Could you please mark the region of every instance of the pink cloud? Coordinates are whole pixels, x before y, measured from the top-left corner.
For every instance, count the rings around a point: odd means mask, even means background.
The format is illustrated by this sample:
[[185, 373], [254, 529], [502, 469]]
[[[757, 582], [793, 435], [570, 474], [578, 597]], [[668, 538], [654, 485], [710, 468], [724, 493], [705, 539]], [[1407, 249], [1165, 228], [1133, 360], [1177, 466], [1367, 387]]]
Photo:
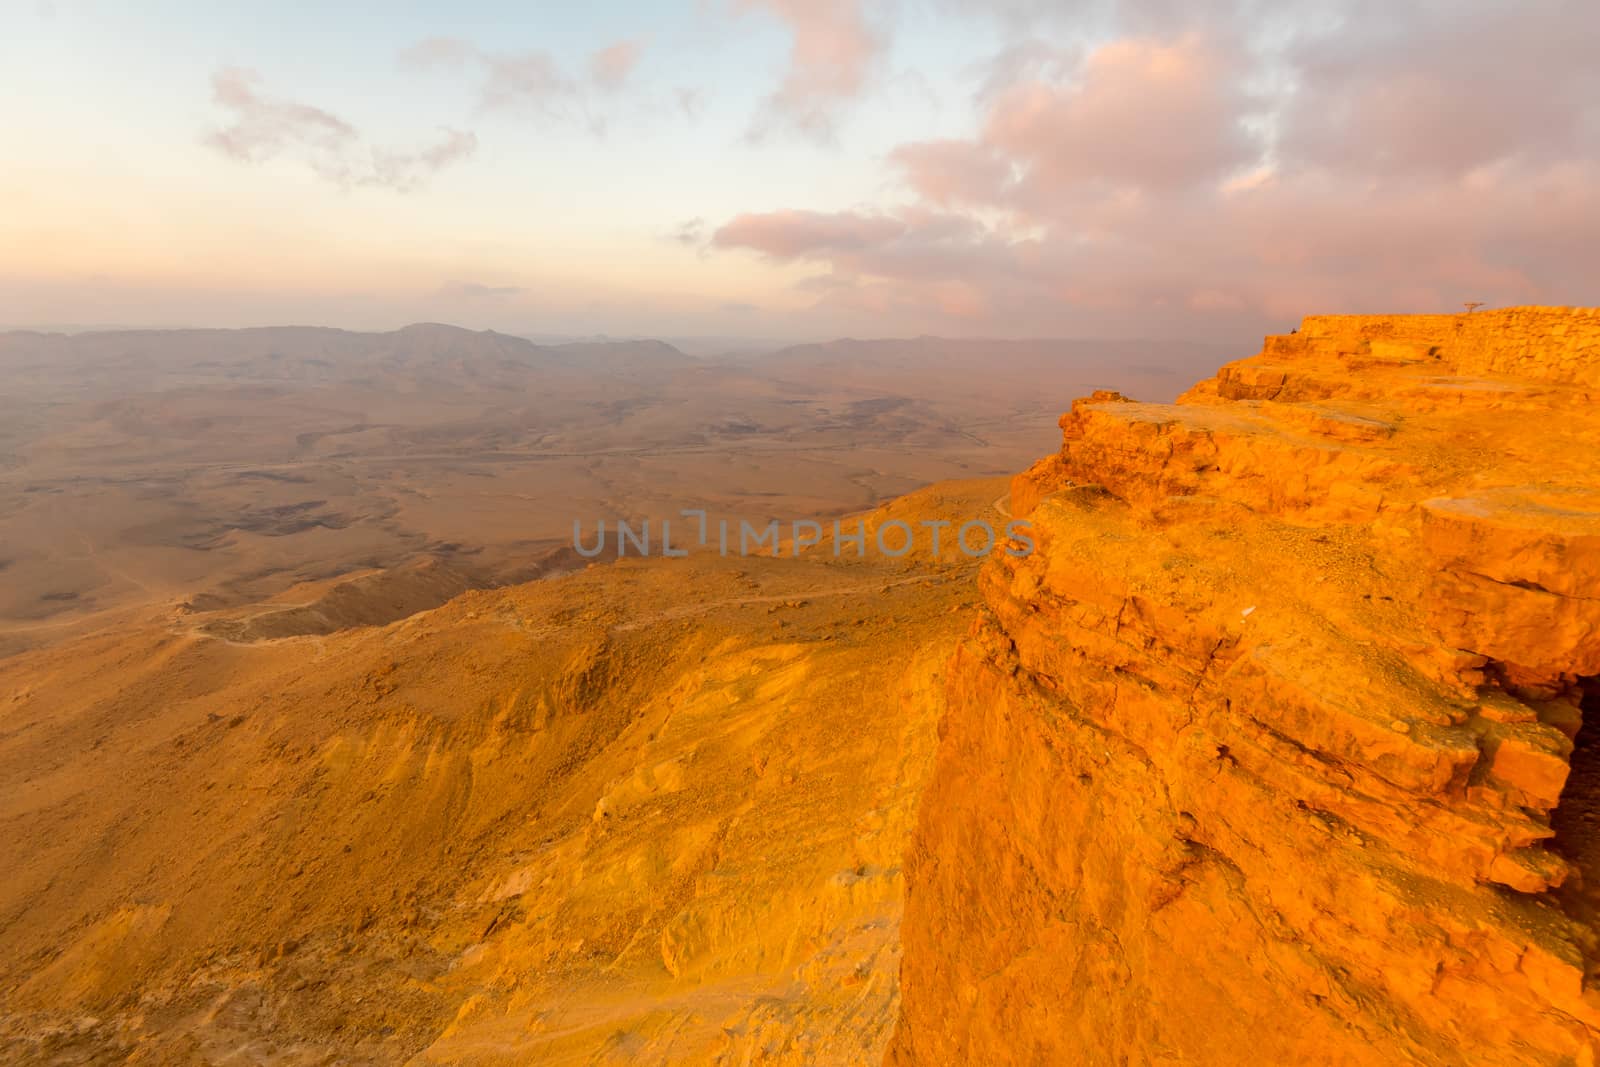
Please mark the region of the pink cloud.
[[776, 120], [814, 137], [828, 137], [841, 106], [864, 91], [886, 44], [884, 37], [870, 25], [863, 12], [861, 0], [736, 0], [737, 11], [763, 10], [787, 24], [793, 40], [788, 67], [781, 84], [767, 102], [766, 115], [758, 130]]
[[596, 51], [590, 58], [590, 73], [592, 81], [602, 90], [614, 90], [621, 87], [638, 63], [642, 53], [642, 45], [636, 41], [629, 40], [618, 42]]
[[738, 216], [717, 230], [712, 239], [712, 246], [725, 249], [742, 248], [756, 251], [770, 258], [782, 260], [834, 257], [880, 247], [904, 233], [907, 225], [893, 218], [849, 212], [823, 213], [804, 211], [778, 211], [765, 214], [746, 214]]
[[1172, 43], [1140, 38], [1114, 41], [1090, 53], [1075, 81], [1065, 84], [1034, 81], [1016, 85], [1002, 93], [991, 108], [981, 142], [1024, 166], [1032, 195], [1049, 196], [1054, 191], [1086, 187], [1172, 189], [1216, 177], [1253, 160], [1259, 152], [1240, 123], [1246, 100], [1238, 85], [1238, 70], [1206, 37], [1192, 34]]
[[478, 140], [472, 132], [444, 128], [437, 142], [410, 150], [367, 145], [354, 125], [321, 108], [264, 95], [257, 89], [261, 79], [254, 72], [227, 67], [212, 76], [213, 102], [230, 115], [229, 123], [205, 136], [203, 143], [240, 162], [257, 163], [281, 156], [296, 158], [321, 177], [341, 185], [380, 187], [402, 192], [415, 190], [434, 174], [474, 154]]
[[890, 162], [901, 170], [905, 180], [923, 200], [945, 207], [966, 204], [992, 203], [1005, 198], [1005, 191], [1012, 183], [1012, 165], [1005, 156], [987, 145], [963, 140], [943, 140], [911, 143], [898, 146], [889, 155]]
[[1452, 4], [1378, 5], [1371, 0], [1351, 0], [1340, 32], [1302, 40], [1288, 54], [1297, 72], [1297, 94], [1284, 115], [1283, 155], [1290, 161], [1354, 174], [1456, 176], [1506, 159], [1529, 165], [1594, 154], [1600, 144], [1600, 65], [1594, 61], [1594, 42], [1600, 35], [1600, 8], [1586, 0], [1536, 0], [1514, 5], [1473, 0]]
[[400, 57], [401, 65], [420, 70], [441, 69], [472, 72], [482, 79], [477, 90], [481, 109], [512, 113], [552, 122], [577, 121], [599, 134], [608, 124], [601, 106], [611, 102], [603, 99], [623, 87], [642, 57], [644, 45], [636, 40], [621, 40], [589, 54], [586, 73], [572, 72], [556, 57], [541, 49], [502, 53], [483, 49], [470, 42], [452, 38], [428, 38], [406, 49]]
[[214, 73], [211, 79], [213, 102], [231, 115], [231, 122], [207, 137], [207, 143], [225, 154], [246, 162], [261, 161], [295, 146], [321, 154], [339, 154], [360, 139], [353, 125], [324, 110], [296, 102], [264, 97], [258, 90], [261, 79], [255, 72], [238, 68], [225, 68]]
[[981, 135], [974, 139], [916, 143], [900, 146], [889, 155], [909, 186], [928, 201], [942, 205], [966, 204], [1048, 211], [1070, 205], [1077, 213], [1096, 200], [1108, 211], [1138, 195], [1170, 192], [1218, 179], [1258, 162], [1264, 148], [1249, 135], [1241, 120], [1252, 103], [1238, 85], [1242, 72], [1216, 45], [1194, 34], [1172, 42], [1138, 39], [1118, 40], [1091, 52], [1070, 76], [1058, 82], [1027, 78], [990, 95]]
[[1195, 30], [1175, 7], [1145, 0], [1120, 13], [1130, 32], [1079, 54], [1028, 46], [1006, 80], [982, 72], [972, 137], [902, 144], [887, 155], [908, 202], [839, 214], [786, 210], [741, 216], [718, 233], [715, 248], [751, 248], [774, 260], [812, 262], [825, 270], [806, 285], [821, 307], [881, 308], [915, 321], [983, 319], [1002, 330], [1255, 333], [1316, 311], [1453, 310], [1466, 301], [1592, 303], [1600, 279], [1600, 69], [1584, 44], [1600, 36], [1600, 6], [1541, 0], [1513, 10], [1481, 0], [1393, 8], [1371, 0], [1332, 0], [1328, 22], [1268, 33], [1243, 16]]

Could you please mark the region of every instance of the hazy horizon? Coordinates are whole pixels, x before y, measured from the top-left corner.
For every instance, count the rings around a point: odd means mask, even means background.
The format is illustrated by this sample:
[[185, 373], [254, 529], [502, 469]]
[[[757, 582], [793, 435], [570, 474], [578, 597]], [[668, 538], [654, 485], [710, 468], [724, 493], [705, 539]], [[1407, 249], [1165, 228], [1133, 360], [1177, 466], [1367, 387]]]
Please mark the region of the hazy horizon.
[[[668, 344], [689, 355], [774, 352], [789, 348], [852, 342], [879, 343], [933, 341], [1010, 344], [1029, 343], [1118, 343], [1183, 344], [1194, 340], [1180, 335], [1166, 336], [1159, 335], [1119, 337], [1033, 335], [1008, 337], [983, 334], [923, 334], [800, 335], [790, 338], [743, 335], [702, 336], [650, 331], [624, 334], [547, 332], [535, 329], [505, 329], [456, 321], [417, 319], [386, 327], [364, 328], [319, 322], [247, 322], [230, 326], [207, 326], [177, 323], [40, 323], [0, 324], [0, 333], [39, 333], [72, 336], [96, 333], [205, 331], [210, 330], [327, 329], [352, 333], [385, 334], [421, 326], [440, 326], [476, 333], [493, 333], [525, 340], [537, 345], [595, 344], [652, 341]], [[1249, 346], [1254, 339], [1242, 336], [1236, 342]], [[1235, 338], [1225, 338], [1216, 343], [1232, 344]], [[1292, 329], [1295, 323], [1287, 323], [1283, 329]]]

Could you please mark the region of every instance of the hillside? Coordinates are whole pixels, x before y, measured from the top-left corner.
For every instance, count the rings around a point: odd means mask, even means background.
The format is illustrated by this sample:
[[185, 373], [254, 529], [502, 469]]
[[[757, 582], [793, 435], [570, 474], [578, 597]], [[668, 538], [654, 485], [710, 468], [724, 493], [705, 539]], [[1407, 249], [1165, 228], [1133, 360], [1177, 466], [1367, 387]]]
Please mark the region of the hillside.
[[[0, 833], [8, 875], [0, 885], [0, 1057], [63, 1062], [263, 1062], [445, 1063], [854, 1062], [880, 1058], [896, 1014], [902, 855], [935, 742], [944, 654], [968, 622], [972, 564], [835, 559], [824, 547], [801, 558], [628, 559], [505, 590], [471, 592], [393, 625], [240, 642], [213, 638], [184, 615], [12, 657], [0, 664]], [[897, 517], [991, 515], [1003, 480], [936, 487], [896, 504]]]

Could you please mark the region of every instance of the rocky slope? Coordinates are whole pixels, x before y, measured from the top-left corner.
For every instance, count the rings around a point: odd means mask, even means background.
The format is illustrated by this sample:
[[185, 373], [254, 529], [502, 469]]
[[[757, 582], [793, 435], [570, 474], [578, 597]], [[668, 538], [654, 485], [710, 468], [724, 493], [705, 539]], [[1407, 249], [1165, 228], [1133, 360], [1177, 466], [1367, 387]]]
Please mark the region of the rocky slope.
[[908, 863], [901, 1018], [888, 1060], [898, 1065], [1112, 1063], [1593, 1064], [1600, 1049], [1600, 995], [1592, 987], [1600, 874], [1600, 409], [1600, 311], [1528, 308], [1463, 316], [1316, 317], [1166, 406], [1097, 393], [1062, 418], [1063, 448], [1013, 481], [1012, 508], [1033, 520], [1041, 550], [1025, 560], [997, 555], [981, 573], [984, 609], [951, 661], [942, 737]]
[[[186, 612], [0, 661], [0, 1062], [201, 1064], [878, 1063], [897, 1016], [902, 859], [934, 747], [945, 660], [973, 603], [973, 567], [964, 557], [844, 560], [820, 549], [803, 558], [633, 558], [514, 588], [473, 592], [394, 624], [283, 636], [256, 626], [226, 632]], [[991, 516], [1004, 479], [940, 485], [895, 503], [895, 518]]]

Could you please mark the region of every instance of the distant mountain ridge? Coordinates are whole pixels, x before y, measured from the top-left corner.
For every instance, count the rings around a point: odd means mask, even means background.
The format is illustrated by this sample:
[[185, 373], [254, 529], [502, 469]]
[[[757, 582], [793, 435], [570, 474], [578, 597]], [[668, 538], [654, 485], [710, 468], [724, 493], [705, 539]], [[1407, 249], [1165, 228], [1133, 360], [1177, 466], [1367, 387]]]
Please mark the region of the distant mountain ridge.
[[1239, 353], [1216, 345], [1158, 342], [846, 339], [733, 358], [697, 358], [664, 341], [599, 339], [547, 345], [509, 334], [425, 321], [382, 333], [312, 326], [0, 334], [0, 565], [0, 655], [57, 639], [66, 624], [102, 624], [105, 613], [155, 601], [252, 606], [298, 585], [430, 559], [485, 585], [522, 575], [530, 560], [569, 540], [574, 518], [666, 516], [688, 506], [753, 518], [825, 517], [873, 505], [935, 481], [1006, 473], [1028, 462], [1055, 433], [1059, 410], [1072, 398], [1103, 388], [1154, 401], [1170, 400], [1198, 362], [1207, 369]]
[[450, 375], [456, 384], [505, 385], [496, 378], [533, 368], [553, 372], [637, 373], [687, 368], [696, 361], [664, 342], [638, 341], [543, 345], [512, 335], [432, 323], [418, 323], [390, 332], [361, 332], [314, 326], [284, 326], [219, 329], [111, 331], [67, 334], [15, 331], [0, 333], [0, 366], [13, 388], [46, 386], [69, 374], [74, 388], [85, 369], [107, 376], [100, 384], [124, 389], [200, 384], [208, 381], [328, 384], [365, 381], [385, 371]]
[[126, 329], [64, 333], [30, 330], [0, 331], [0, 366], [14, 389], [44, 384], [61, 372], [89, 369], [114, 376], [106, 382], [149, 388], [179, 377], [182, 384], [196, 384], [196, 377], [233, 381], [332, 383], [363, 380], [385, 370], [460, 375], [455, 383], [496, 385], [494, 371], [564, 370], [636, 376], [706, 367], [741, 368], [788, 379], [826, 373], [835, 384], [905, 391], [905, 374], [917, 374], [921, 385], [969, 387], [974, 364], [985, 367], [983, 386], [1008, 389], [1021, 377], [1058, 374], [1064, 368], [1096, 368], [1151, 379], [1144, 392], [1163, 394], [1240, 351], [1235, 346], [1211, 342], [1156, 340], [918, 338], [840, 339], [783, 346], [754, 355], [696, 357], [657, 339], [602, 339], [547, 343], [493, 330], [478, 331], [444, 323], [420, 322], [391, 331], [355, 331], [332, 327], [294, 325], [238, 328]]

